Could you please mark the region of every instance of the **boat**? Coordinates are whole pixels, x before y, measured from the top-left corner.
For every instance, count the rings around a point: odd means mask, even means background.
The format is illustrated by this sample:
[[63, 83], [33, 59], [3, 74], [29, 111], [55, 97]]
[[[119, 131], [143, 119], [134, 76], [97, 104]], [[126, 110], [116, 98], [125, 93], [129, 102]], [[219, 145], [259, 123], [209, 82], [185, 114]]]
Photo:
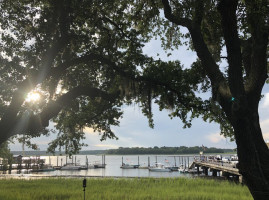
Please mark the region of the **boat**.
[[105, 168], [106, 164], [94, 164], [94, 168]]
[[105, 168], [106, 164], [100, 163], [99, 161], [95, 161], [93, 165], [95, 169], [96, 168]]
[[42, 167], [38, 168], [38, 166], [33, 166], [33, 168], [32, 172], [46, 172], [53, 171], [57, 170], [52, 167], [54, 166], [48, 165], [43, 165]]
[[88, 165], [88, 169], [95, 169], [95, 168], [93, 164], [89, 164], [91, 165]]
[[186, 167], [183, 166], [185, 165], [180, 165], [178, 169], [179, 173], [188, 173], [188, 169], [187, 171]]
[[[198, 167], [196, 167], [188, 169], [188, 173], [192, 173], [193, 174], [198, 173], [197, 168]], [[200, 170], [199, 173], [202, 173]]]
[[80, 170], [88, 170], [88, 166], [86, 165], [81, 165], [79, 169]]
[[181, 165], [178, 170], [180, 173], [197, 173], [197, 167], [191, 168], [187, 168], [182, 165]]
[[232, 156], [231, 157], [230, 164], [231, 164], [233, 168], [238, 168], [238, 164], [239, 160], [238, 162], [238, 156], [236, 155]]
[[139, 168], [139, 165], [132, 165], [127, 163], [123, 163], [121, 167], [119, 168], [126, 169], [130, 169]]
[[178, 171], [178, 169], [178, 168], [180, 168], [175, 165], [171, 166], [168, 160], [166, 158], [165, 160], [166, 164], [165, 168], [167, 168], [171, 170], [172, 171]]
[[175, 166], [170, 166], [172, 167], [169, 166], [165, 168], [168, 168], [172, 171], [178, 171], [179, 169], [179, 167]]
[[167, 167], [166, 167], [161, 163], [155, 163], [155, 165], [154, 166], [150, 166], [148, 169], [150, 170], [148, 171], [157, 172], [171, 172], [171, 169]]
[[61, 166], [61, 170], [80, 170], [80, 167], [82, 166], [78, 165], [77, 165], [73, 163], [68, 163], [62, 167]]

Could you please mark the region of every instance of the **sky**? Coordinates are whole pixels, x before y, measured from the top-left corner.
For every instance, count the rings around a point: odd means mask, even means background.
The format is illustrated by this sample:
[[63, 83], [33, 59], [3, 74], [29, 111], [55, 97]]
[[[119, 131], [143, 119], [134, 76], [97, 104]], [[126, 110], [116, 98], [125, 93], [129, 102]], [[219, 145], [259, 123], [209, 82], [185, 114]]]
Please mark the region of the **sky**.
[[[86, 138], [83, 142], [89, 145], [81, 150], [100, 150], [111, 149], [121, 147], [152, 147], [156, 146], [160, 147], [165, 146], [169, 147], [184, 146], [202, 146], [222, 148], [227, 148], [231, 149], [236, 148], [235, 142], [231, 142], [229, 138], [225, 138], [219, 134], [220, 132], [219, 125], [215, 123], [209, 123], [205, 122], [201, 119], [194, 119], [192, 123], [192, 127], [187, 129], [182, 128], [183, 125], [179, 118], [170, 119], [168, 111], [159, 111], [158, 106], [153, 104], [153, 117], [155, 126], [154, 129], [149, 128], [148, 124], [148, 120], [142, 113], [138, 105], [124, 106], [123, 107], [124, 114], [119, 127], [112, 127], [112, 129], [119, 139], [115, 140], [108, 139], [105, 141], [100, 141], [101, 136], [97, 133], [94, 133], [91, 128], [87, 128], [83, 131], [86, 133]], [[155, 41], [152, 41], [143, 48], [144, 52], [150, 56], [152, 56], [157, 59], [160, 58], [164, 60], [180, 60], [184, 67], [190, 67], [191, 63], [196, 60], [196, 53], [192, 52], [185, 47], [181, 47], [180, 49], [173, 51], [171, 56], [167, 57], [165, 52], [161, 49], [161, 45], [159, 40]], [[264, 98], [261, 100], [259, 109], [260, 117], [260, 122], [264, 137], [264, 139], [269, 141], [269, 84], [264, 87], [263, 92]], [[40, 150], [46, 150], [47, 144], [51, 141], [52, 136], [48, 137], [43, 137], [33, 140], [35, 142], [39, 145]], [[21, 144], [16, 143], [10, 146], [12, 150], [16, 150], [20, 151], [22, 148]], [[204, 97], [208, 97], [206, 93]]]

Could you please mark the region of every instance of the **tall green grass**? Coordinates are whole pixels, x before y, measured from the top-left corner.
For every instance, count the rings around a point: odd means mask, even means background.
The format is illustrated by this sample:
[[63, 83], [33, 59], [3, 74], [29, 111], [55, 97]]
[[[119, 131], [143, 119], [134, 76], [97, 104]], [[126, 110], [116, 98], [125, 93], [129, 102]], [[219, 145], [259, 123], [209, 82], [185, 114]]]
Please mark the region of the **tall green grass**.
[[[174, 178], [141, 178], [131, 179], [93, 178], [87, 179], [86, 196], [86, 200], [141, 200], [145, 199], [150, 200], [224, 200], [248, 200], [252, 199], [251, 195], [246, 186], [236, 184], [225, 181], [210, 180], [195, 178], [196, 179]], [[72, 178], [58, 178], [60, 179], [51, 178], [47, 179], [32, 179], [28, 180], [18, 179], [0, 179], [0, 199], [3, 200], [75, 200], [84, 199], [83, 193], [82, 180], [84, 179]]]

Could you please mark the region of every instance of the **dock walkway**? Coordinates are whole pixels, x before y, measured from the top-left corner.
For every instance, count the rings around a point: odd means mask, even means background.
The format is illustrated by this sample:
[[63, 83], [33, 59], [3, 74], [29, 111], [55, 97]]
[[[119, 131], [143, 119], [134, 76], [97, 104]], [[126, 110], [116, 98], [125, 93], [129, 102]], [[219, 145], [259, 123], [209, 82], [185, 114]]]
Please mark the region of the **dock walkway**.
[[219, 172], [224, 176], [228, 177], [232, 176], [237, 178], [239, 182], [242, 182], [242, 176], [239, 172], [239, 170], [232, 165], [228, 163], [217, 162], [207, 161], [193, 161], [193, 162], [190, 167], [191, 168], [197, 167], [197, 173], [199, 173], [199, 168], [203, 169], [206, 176], [207, 174], [208, 176], [208, 171], [211, 171], [213, 176], [217, 176], [217, 172]]
[[226, 164], [222, 165], [220, 162], [219, 164], [215, 162], [201, 161], [194, 161], [192, 165], [208, 168], [212, 169], [210, 170], [215, 170], [225, 172], [236, 175], [240, 176], [242, 174], [240, 174], [238, 169], [233, 167], [232, 165]]

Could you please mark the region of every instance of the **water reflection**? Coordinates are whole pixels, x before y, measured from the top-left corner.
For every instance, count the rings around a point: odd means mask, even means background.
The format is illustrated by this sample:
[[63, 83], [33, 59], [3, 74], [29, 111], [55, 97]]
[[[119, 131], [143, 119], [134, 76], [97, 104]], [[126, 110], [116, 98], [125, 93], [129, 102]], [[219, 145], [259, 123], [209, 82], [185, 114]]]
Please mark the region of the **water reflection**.
[[[12, 170], [10, 173], [13, 175], [20, 174], [27, 175], [27, 177], [36, 176], [83, 176], [106, 177], [168, 177], [193, 176], [189, 174], [182, 174], [177, 171], [173, 172], [150, 172], [146, 167], [153, 164], [157, 162], [163, 163], [172, 166], [179, 166], [181, 163], [187, 166], [191, 164], [193, 160], [193, 156], [186, 158], [181, 157], [177, 156], [166, 156], [144, 155], [139, 156], [135, 155], [122, 156], [116, 155], [106, 155], [105, 160], [106, 164], [106, 168], [102, 168], [83, 170], [59, 170], [47, 172], [32, 172], [29, 170], [20, 170], [22, 171]], [[76, 155], [70, 158], [63, 156], [45, 156], [40, 158], [45, 159], [45, 164], [50, 164], [54, 166], [62, 166], [67, 163], [75, 162], [82, 165], [86, 165], [88, 160], [88, 164], [91, 165], [98, 162], [102, 162], [102, 155]], [[145, 168], [139, 169], [124, 169], [120, 168], [123, 162], [127, 162], [131, 164], [138, 164]]]

